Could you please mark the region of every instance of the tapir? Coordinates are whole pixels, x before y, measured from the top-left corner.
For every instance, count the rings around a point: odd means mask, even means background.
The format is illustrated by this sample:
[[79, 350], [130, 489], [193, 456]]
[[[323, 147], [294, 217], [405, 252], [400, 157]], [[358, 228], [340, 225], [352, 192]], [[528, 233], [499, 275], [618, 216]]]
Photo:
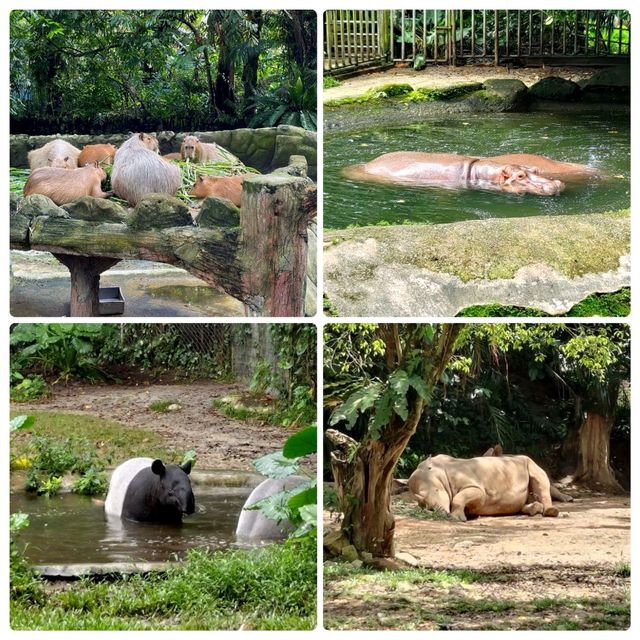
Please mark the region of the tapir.
[[180, 524], [184, 514], [193, 514], [195, 510], [195, 500], [189, 477], [191, 466], [190, 461], [183, 465], [165, 465], [161, 460], [157, 459], [139, 457], [130, 459], [120, 465], [114, 470], [105, 502], [105, 516], [135, 521]]
[[239, 539], [256, 540], [283, 540], [293, 531], [294, 527], [290, 521], [284, 520], [280, 522], [266, 517], [260, 510], [246, 510], [252, 505], [261, 500], [274, 495], [284, 490], [292, 489], [307, 480], [305, 477], [294, 475], [282, 479], [268, 478], [258, 485], [251, 493], [243, 506], [236, 529], [236, 535]]
[[562, 181], [540, 175], [537, 169], [532, 169], [516, 164], [502, 161], [498, 158], [484, 158], [444, 153], [406, 152], [402, 151], [385, 154], [369, 162], [348, 167], [343, 172], [346, 177], [353, 179], [421, 186], [439, 186], [453, 189], [466, 188], [508, 192], [521, 195], [527, 193], [543, 196], [557, 195], [566, 188]]
[[545, 516], [554, 517], [560, 513], [552, 504], [550, 492], [550, 482], [546, 473], [529, 457], [522, 455], [503, 457], [481, 457], [461, 459], [445, 455], [435, 455], [422, 462], [410, 477], [408, 483], [409, 491], [422, 507], [432, 510], [438, 509], [461, 521], [466, 521], [468, 515], [512, 515], [522, 513], [529, 515], [541, 514]]

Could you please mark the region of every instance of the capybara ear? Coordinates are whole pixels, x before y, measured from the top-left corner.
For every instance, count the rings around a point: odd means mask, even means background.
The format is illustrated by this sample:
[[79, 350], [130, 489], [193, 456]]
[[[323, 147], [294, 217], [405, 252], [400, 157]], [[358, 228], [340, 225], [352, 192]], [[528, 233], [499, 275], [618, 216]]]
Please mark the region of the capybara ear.
[[185, 473], [185, 474], [189, 475], [192, 467], [192, 461], [190, 460], [188, 460], [185, 464], [180, 467]]
[[164, 475], [166, 470], [164, 465], [160, 459], [157, 459], [152, 462], [151, 469], [153, 473], [159, 476], [163, 476]]

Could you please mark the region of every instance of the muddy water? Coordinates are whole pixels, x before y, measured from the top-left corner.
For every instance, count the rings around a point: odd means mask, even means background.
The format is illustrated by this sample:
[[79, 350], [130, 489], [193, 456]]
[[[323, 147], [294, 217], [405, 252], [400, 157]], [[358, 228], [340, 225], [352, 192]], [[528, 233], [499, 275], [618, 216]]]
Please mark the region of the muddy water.
[[91, 498], [67, 493], [52, 498], [36, 497], [17, 491], [11, 495], [11, 512], [25, 512], [29, 514], [31, 524], [19, 534], [19, 543], [25, 546], [26, 557], [31, 563], [41, 565], [57, 564], [131, 562], [161, 562], [183, 557], [190, 548], [205, 547], [214, 550], [237, 546], [235, 539], [235, 529], [242, 506], [251, 491], [250, 487], [217, 487], [205, 493], [196, 491], [196, 513], [185, 518], [181, 526], [173, 526], [123, 521], [119, 519], [106, 521], [103, 506]]
[[[326, 228], [344, 228], [350, 225], [421, 223], [445, 223], [473, 219], [600, 212], [630, 207], [630, 123], [627, 115], [546, 113], [468, 114], [395, 127], [386, 123], [384, 127], [325, 135], [324, 145], [324, 223]], [[345, 166], [369, 161], [385, 153], [401, 150], [448, 153], [477, 156], [529, 153], [545, 155], [561, 161], [582, 163], [599, 169], [613, 177], [586, 185], [572, 185], [556, 197], [520, 196], [496, 192], [388, 185], [348, 180], [340, 173]]]

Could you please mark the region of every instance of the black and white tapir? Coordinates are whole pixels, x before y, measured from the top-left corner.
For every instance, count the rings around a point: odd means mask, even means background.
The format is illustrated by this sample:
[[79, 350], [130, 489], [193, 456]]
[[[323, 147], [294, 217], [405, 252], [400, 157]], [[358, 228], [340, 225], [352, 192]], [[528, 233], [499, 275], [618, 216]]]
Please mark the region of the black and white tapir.
[[243, 506], [236, 529], [236, 536], [241, 539], [266, 540], [278, 540], [285, 539], [293, 531], [294, 527], [288, 520], [278, 521], [265, 517], [260, 510], [246, 510], [246, 508], [263, 499], [292, 488], [305, 481], [304, 477], [295, 475], [280, 479], [268, 478], [256, 487], [251, 493]]
[[113, 473], [105, 503], [105, 516], [114, 517], [142, 522], [181, 523], [183, 514], [193, 514], [195, 510], [195, 501], [189, 477], [191, 466], [190, 461], [183, 465], [164, 465], [161, 460], [149, 458], [132, 458], [117, 467]]

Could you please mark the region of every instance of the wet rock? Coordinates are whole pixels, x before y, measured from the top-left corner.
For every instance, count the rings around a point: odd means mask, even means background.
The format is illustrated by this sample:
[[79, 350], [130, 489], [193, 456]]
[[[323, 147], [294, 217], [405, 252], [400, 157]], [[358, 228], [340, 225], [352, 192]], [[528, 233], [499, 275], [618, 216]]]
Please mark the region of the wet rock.
[[161, 229], [182, 226], [189, 226], [194, 223], [188, 208], [182, 201], [170, 195], [157, 193], [145, 196], [143, 200], [138, 203], [129, 217], [128, 224], [135, 229]]
[[513, 79], [501, 79], [491, 79], [484, 81], [482, 90], [472, 93], [467, 99], [475, 109], [502, 112], [525, 110], [528, 105], [529, 94], [526, 86], [521, 80]]
[[621, 65], [611, 68], [605, 68], [598, 71], [587, 81], [583, 89], [584, 100], [592, 102], [610, 102], [620, 104], [628, 104], [630, 101], [630, 65]]
[[534, 97], [542, 100], [565, 101], [574, 101], [579, 99], [581, 95], [581, 90], [578, 84], [570, 80], [555, 76], [549, 76], [540, 80], [529, 88], [529, 93]]

